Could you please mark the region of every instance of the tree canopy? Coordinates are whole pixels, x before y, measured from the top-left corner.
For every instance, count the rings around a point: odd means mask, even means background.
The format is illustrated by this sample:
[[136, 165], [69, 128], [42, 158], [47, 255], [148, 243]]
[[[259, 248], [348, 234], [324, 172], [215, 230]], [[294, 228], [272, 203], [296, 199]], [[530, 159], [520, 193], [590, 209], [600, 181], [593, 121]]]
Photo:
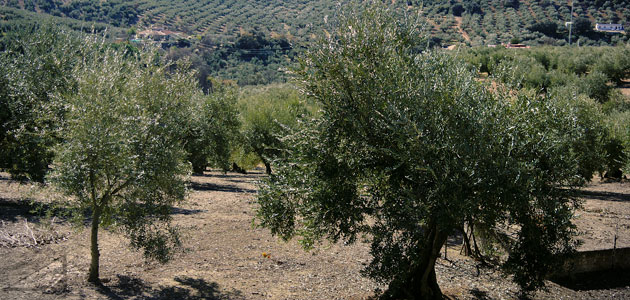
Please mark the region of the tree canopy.
[[243, 94], [240, 100], [240, 108], [243, 125], [242, 131], [244, 140], [244, 147], [246, 152], [253, 152], [265, 165], [267, 174], [271, 174], [272, 170], [271, 165], [271, 161], [277, 157], [283, 147], [283, 142], [281, 138], [289, 128], [295, 128], [299, 119], [304, 115], [313, 113], [313, 108], [305, 103], [301, 98], [298, 91], [293, 88], [285, 86], [272, 86], [265, 88], [253, 89], [248, 92]]
[[0, 149], [0, 168], [6, 169], [16, 179], [43, 182], [53, 155], [51, 147], [59, 141], [56, 131], [64, 110], [52, 100], [54, 94], [67, 90], [73, 85], [71, 71], [76, 62], [79, 42], [75, 34], [48, 24], [50, 26], [35, 26], [15, 32], [4, 38], [5, 50], [0, 52]]
[[212, 89], [208, 95], [204, 95], [199, 91], [193, 95], [184, 137], [185, 147], [188, 153], [188, 160], [192, 163], [193, 172], [201, 175], [208, 165], [216, 166], [226, 170], [230, 168], [229, 161], [233, 146], [239, 134], [238, 131], [240, 124], [236, 107], [236, 88], [214, 81], [212, 85]]

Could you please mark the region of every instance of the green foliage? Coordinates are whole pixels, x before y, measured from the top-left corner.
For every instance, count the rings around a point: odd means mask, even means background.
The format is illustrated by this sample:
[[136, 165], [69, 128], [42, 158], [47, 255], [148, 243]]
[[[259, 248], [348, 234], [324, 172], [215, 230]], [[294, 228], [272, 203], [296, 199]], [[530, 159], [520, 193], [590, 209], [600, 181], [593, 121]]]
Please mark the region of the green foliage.
[[542, 33], [548, 36], [556, 36], [558, 31], [558, 24], [554, 22], [550, 21], [541, 21], [543, 22], [536, 23], [527, 28], [529, 29], [528, 30]]
[[605, 124], [609, 133], [609, 139], [605, 145], [607, 154], [606, 159], [606, 169], [608, 177], [617, 178], [621, 178], [624, 173], [630, 173], [630, 167], [629, 153], [630, 145], [630, 128], [628, 125], [630, 121], [630, 105], [627, 99], [618, 95], [604, 106], [607, 111], [607, 115], [605, 119]]
[[49, 26], [53, 23], [58, 25], [53, 27], [63, 26], [77, 32], [90, 33], [105, 33], [107, 36], [123, 34], [125, 30], [109, 24], [94, 22], [86, 22], [70, 18], [32, 12], [4, 6], [0, 6], [0, 36], [4, 33], [9, 33], [29, 29], [35, 25], [44, 27]]
[[[189, 56], [199, 73], [202, 88], [207, 88], [206, 75], [236, 81], [241, 86], [287, 82], [284, 71], [293, 63], [295, 55], [318, 34], [335, 22], [339, 5], [348, 1], [317, 0], [313, 1], [291, 0], [247, 1], [243, 0], [204, 1], [190, 0], [121, 0], [99, 1], [25, 0], [0, 2], [0, 31], [11, 31], [26, 24], [40, 22], [44, 16], [52, 17], [78, 31], [106, 31], [112, 37], [131, 39], [129, 28], [138, 28], [138, 32], [151, 27], [177, 31], [190, 38], [161, 41], [163, 49], [188, 49], [184, 53]], [[557, 0], [551, 1], [483, 0], [441, 0], [437, 1], [392, 1], [386, 5], [396, 10], [399, 17], [421, 6], [426, 29], [431, 35], [428, 43], [432, 48], [455, 44], [478, 45], [507, 43], [512, 37], [518, 37], [522, 43], [529, 45], [565, 45], [568, 41], [568, 29], [563, 25], [570, 20], [570, 3]], [[629, 35], [593, 31], [594, 23], [629, 23], [630, 2], [611, 5], [589, 1], [576, 1], [572, 40], [582, 45], [620, 45], [628, 42]], [[461, 23], [453, 16], [461, 17]]]
[[243, 124], [242, 131], [244, 142], [244, 151], [255, 153], [260, 161], [265, 164], [267, 173], [271, 173], [271, 161], [280, 155], [280, 149], [284, 149], [282, 138], [290, 128], [295, 128], [300, 118], [313, 112], [313, 108], [305, 103], [299, 95], [298, 91], [287, 86], [279, 85], [261, 88], [251, 88], [245, 91], [243, 95], [239, 98], [241, 116]]
[[222, 85], [218, 82], [214, 82], [212, 92], [207, 95], [203, 95], [200, 91], [194, 95], [184, 138], [185, 143], [185, 147], [188, 153], [188, 160], [192, 163], [193, 172], [201, 175], [209, 164], [219, 167], [226, 171], [230, 168], [229, 162], [233, 144], [238, 135], [238, 130], [240, 125], [236, 108], [236, 93], [235, 88]]
[[579, 83], [577, 84], [580, 92], [602, 103], [607, 101], [609, 97], [609, 92], [611, 91], [612, 87], [608, 85], [609, 79], [604, 73], [597, 71], [592, 72], [579, 78]]
[[98, 226], [117, 225], [127, 234], [134, 248], [142, 248], [146, 256], [162, 261], [170, 260], [172, 251], [180, 242], [176, 230], [169, 225], [171, 207], [184, 199], [186, 192], [185, 181], [190, 167], [185, 161], [186, 154], [181, 144], [182, 130], [186, 124], [189, 102], [196, 92], [193, 74], [182, 72], [169, 73], [169, 66], [157, 65], [152, 52], [141, 52], [135, 57], [125, 57], [124, 53], [86, 38], [84, 42], [89, 51], [70, 73], [75, 84], [72, 89], [62, 92], [57, 101], [66, 109], [65, 120], [58, 133], [63, 142], [54, 148], [56, 155], [53, 170], [49, 179], [59, 190], [70, 197], [71, 204], [83, 211], [90, 213], [92, 225], [92, 259], [89, 281], [98, 281]]
[[363, 10], [355, 8], [343, 14], [335, 30], [306, 53], [297, 72], [298, 79], [307, 96], [321, 106], [321, 117], [301, 124], [284, 139], [284, 155], [277, 160], [275, 173], [262, 183], [258, 198], [259, 207], [257, 217], [260, 224], [285, 239], [298, 236], [305, 247], [312, 247], [323, 238], [353, 242], [364, 235], [371, 243], [372, 261], [365, 270], [365, 274], [389, 285], [386, 295], [392, 298], [441, 299], [434, 266], [439, 251], [449, 234], [466, 220], [483, 223], [485, 227], [513, 234], [504, 268], [515, 274], [514, 280], [527, 292], [543, 285], [544, 276], [558, 262], [554, 255], [571, 251], [574, 228], [571, 221], [573, 207], [577, 204], [572, 196], [573, 189], [588, 180], [596, 167], [583, 162], [598, 159], [602, 151], [591, 141], [600, 139], [601, 133], [593, 125], [591, 104], [576, 105], [561, 98], [542, 98], [533, 93], [521, 93], [509, 100], [507, 93], [491, 94], [488, 88], [477, 81], [475, 73], [452, 56], [437, 52], [416, 53], [420, 41], [417, 23], [408, 19], [400, 20], [380, 4], [373, 3]]
[[34, 26], [3, 37], [4, 51], [0, 52], [0, 148], [4, 150], [0, 154], [0, 168], [7, 169], [14, 179], [43, 181], [52, 159], [51, 147], [60, 140], [55, 131], [63, 116], [63, 108], [52, 100], [52, 95], [70, 89], [74, 83], [71, 70], [76, 61], [80, 43], [76, 36], [52, 24], [41, 27]]
[[610, 93], [615, 84], [619, 84], [630, 72], [630, 51], [628, 46], [619, 46], [615, 47], [541, 47], [533, 49], [520, 49], [516, 51], [508, 49], [473, 48], [466, 51], [463, 55], [464, 59], [475, 66], [481, 71], [494, 75], [497, 79], [515, 89], [527, 88], [545, 92], [549, 89], [570, 86], [577, 91], [602, 103], [610, 100]]
[[620, 84], [622, 81], [630, 76], [630, 47], [626, 46], [620, 46], [609, 49], [604, 55], [599, 56], [592, 69], [602, 73], [611, 81], [616, 84]]
[[[25, 10], [34, 11], [41, 11], [56, 16], [61, 16], [84, 21], [108, 23], [118, 27], [121, 26], [127, 26], [137, 23], [138, 13], [134, 7], [135, 5], [129, 1], [120, 0], [100, 1], [78, 0], [69, 1], [53, 0], [25, 0], [23, 2]], [[16, 3], [12, 6], [17, 8], [21, 6]]]
[[[213, 39], [236, 38], [242, 29], [254, 29], [268, 35], [274, 33], [289, 36], [292, 42], [302, 43], [310, 40], [313, 33], [318, 33], [326, 23], [334, 18], [339, 3], [328, 0], [307, 1], [295, 0], [250, 1], [238, 0], [212, 1], [180, 0], [142, 0], [124, 1], [120, 0], [100, 1], [75, 0], [71, 1], [52, 0], [25, 0], [22, 5], [17, 1], [5, 1], [2, 7], [16, 11], [22, 8], [24, 12], [40, 12], [66, 19], [70, 22], [100, 22], [119, 27], [164, 27], [189, 34], [209, 36]], [[453, 28], [443, 28], [444, 20], [450, 14], [464, 17], [487, 18], [488, 22], [478, 21], [471, 29], [463, 28], [472, 39], [482, 39], [484, 44], [493, 43], [486, 33], [500, 36], [503, 43], [513, 36], [522, 36], [528, 43], [535, 44], [547, 43], [558, 44], [567, 39], [568, 31], [563, 25], [570, 20], [571, 3], [557, 0], [552, 1], [484, 0], [442, 0], [438, 1], [394, 1], [388, 6], [401, 8], [422, 6], [424, 15], [439, 26], [433, 34], [447, 43], [457, 40], [463, 41], [461, 32], [447, 32]], [[598, 1], [575, 1], [574, 34], [584, 43], [613, 45], [617, 37], [627, 42], [627, 36], [593, 32], [593, 25], [587, 16], [594, 18], [595, 23], [627, 23], [630, 15], [630, 5], [625, 2], [614, 4]]]
[[582, 18], [576, 18], [573, 22], [573, 27], [572, 29], [575, 34], [582, 35], [592, 32], [594, 25], [587, 19], [589, 18], [580, 17]]

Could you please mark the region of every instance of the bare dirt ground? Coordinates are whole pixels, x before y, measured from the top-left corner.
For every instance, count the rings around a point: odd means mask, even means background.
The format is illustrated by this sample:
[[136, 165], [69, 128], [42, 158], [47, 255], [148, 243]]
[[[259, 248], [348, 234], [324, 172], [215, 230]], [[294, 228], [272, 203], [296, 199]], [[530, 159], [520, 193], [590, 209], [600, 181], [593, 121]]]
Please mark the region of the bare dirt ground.
[[[63, 220], [38, 217], [30, 212], [33, 207], [25, 197], [41, 202], [52, 196], [45, 190], [33, 189], [9, 180], [7, 174], [0, 173], [0, 299], [355, 299], [369, 299], [377, 288], [386, 288], [362, 276], [358, 273], [370, 259], [368, 245], [361, 243], [348, 246], [340, 244], [323, 245], [316, 251], [304, 252], [295, 241], [283, 242], [271, 236], [267, 230], [252, 227], [256, 181], [263, 176], [260, 170], [246, 175], [214, 172], [192, 178], [190, 200], [173, 211], [175, 222], [183, 228], [185, 249], [171, 262], [164, 265], [145, 261], [140, 254], [129, 249], [126, 240], [119, 235], [103, 230], [100, 236], [102, 286], [98, 287], [85, 283], [89, 260], [89, 231], [73, 229]], [[597, 181], [584, 189], [585, 206], [576, 222], [584, 234], [583, 250], [611, 246], [617, 233], [617, 247], [630, 246], [630, 183], [606, 183]], [[513, 299], [518, 297], [517, 287], [497, 270], [480, 266], [460, 254], [454, 238], [446, 259], [440, 259], [437, 266], [438, 280], [445, 294], [451, 299]], [[630, 299], [630, 287], [626, 286], [584, 291], [574, 291], [550, 282], [548, 291], [536, 293], [534, 299]]]
[[625, 79], [622, 84], [618, 87], [621, 93], [627, 97], [630, 97], [630, 79]]

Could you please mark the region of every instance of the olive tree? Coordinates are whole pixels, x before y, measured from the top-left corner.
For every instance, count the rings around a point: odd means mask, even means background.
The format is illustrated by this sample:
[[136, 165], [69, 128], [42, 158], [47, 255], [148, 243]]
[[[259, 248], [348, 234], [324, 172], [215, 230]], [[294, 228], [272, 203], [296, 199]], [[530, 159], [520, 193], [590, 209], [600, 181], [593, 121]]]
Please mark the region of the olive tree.
[[72, 85], [71, 70], [77, 59], [80, 46], [77, 37], [58, 25], [48, 24], [48, 26], [35, 26], [18, 30], [4, 36], [2, 42], [4, 50], [0, 52], [0, 149], [0, 168], [6, 169], [14, 179], [24, 180], [43, 181], [53, 157], [51, 147], [59, 141], [55, 133], [60, 120], [63, 116], [63, 111], [52, 99], [53, 94], [67, 89]]
[[148, 52], [142, 52], [130, 57], [107, 46], [94, 42], [88, 38], [85, 42], [86, 47], [93, 50], [74, 67], [72, 75], [76, 83], [72, 90], [62, 94], [56, 99], [64, 105], [66, 116], [59, 133], [63, 141], [55, 149], [56, 154], [50, 180], [80, 211], [79, 217], [89, 217], [91, 224], [91, 260], [88, 281], [99, 282], [99, 263], [98, 232], [100, 226], [116, 226], [128, 235], [131, 245], [137, 249], [143, 249], [145, 256], [164, 262], [172, 256], [172, 249], [180, 243], [176, 229], [169, 225], [171, 206], [184, 199], [186, 192], [185, 180], [189, 170], [189, 164], [185, 162], [186, 154], [180, 141], [189, 105], [189, 100], [196, 89], [194, 76], [183, 72], [167, 73], [168, 67], [155, 62], [155, 54]]
[[293, 88], [284, 86], [269, 86], [271, 87], [258, 88], [250, 90], [243, 94], [239, 100], [240, 106], [240, 111], [243, 124], [242, 130], [244, 142], [244, 148], [248, 151], [255, 153], [265, 166], [267, 175], [272, 173], [271, 160], [277, 157], [280, 153], [280, 149], [283, 147], [280, 138], [285, 133], [287, 128], [295, 127], [298, 117], [312, 112], [313, 108], [302, 101], [297, 90]]
[[581, 151], [597, 152], [587, 140], [591, 131], [590, 123], [581, 119], [590, 117], [569, 102], [541, 98], [534, 94], [494, 93], [475, 78], [476, 74], [451, 54], [418, 50], [423, 43], [413, 20], [398, 18], [376, 1], [362, 9], [355, 8], [340, 16], [337, 27], [332, 30], [305, 54], [296, 73], [302, 89], [322, 109], [318, 118], [299, 122], [299, 126], [283, 139], [282, 155], [275, 161], [276, 171], [261, 184], [258, 199], [257, 223], [284, 239], [298, 237], [305, 248], [315, 247], [322, 239], [351, 243], [363, 237], [371, 244], [372, 262], [363, 270], [364, 274], [389, 285], [384, 298], [407, 299], [441, 299], [441, 292], [436, 279], [435, 265], [441, 248], [453, 230], [462, 228], [464, 222], [472, 221], [502, 232], [509, 237], [508, 253], [502, 260], [505, 270], [514, 274], [514, 280], [526, 291], [541, 287], [545, 275], [558, 261], [554, 256], [571, 251], [575, 229], [571, 222], [574, 207], [579, 204], [573, 197], [574, 188], [586, 182]]
[[224, 171], [230, 168], [229, 162], [230, 156], [234, 142], [239, 135], [238, 131], [240, 124], [236, 107], [236, 88], [225, 85], [222, 85], [218, 82], [213, 82], [213, 90], [207, 96], [198, 91], [193, 98], [184, 137], [185, 147], [188, 153], [188, 160], [191, 162], [194, 174], [202, 174], [206, 167], [210, 164], [221, 167]]

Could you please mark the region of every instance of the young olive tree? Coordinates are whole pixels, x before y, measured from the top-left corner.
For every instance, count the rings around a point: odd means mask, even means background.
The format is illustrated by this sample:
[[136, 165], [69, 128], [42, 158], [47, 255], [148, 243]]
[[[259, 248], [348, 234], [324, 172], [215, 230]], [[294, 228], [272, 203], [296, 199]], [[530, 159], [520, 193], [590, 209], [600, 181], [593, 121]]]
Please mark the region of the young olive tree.
[[337, 27], [305, 54], [296, 73], [305, 94], [319, 105], [321, 112], [317, 119], [301, 122], [295, 130], [283, 139], [283, 154], [275, 161], [276, 171], [260, 185], [257, 221], [285, 240], [297, 236], [307, 249], [321, 240], [353, 242], [364, 236], [371, 244], [372, 260], [363, 273], [389, 286], [383, 297], [397, 299], [441, 299], [441, 292], [436, 279], [435, 263], [449, 234], [471, 220], [510, 235], [509, 254], [503, 261], [505, 270], [512, 272], [515, 280], [526, 292], [540, 287], [547, 272], [558, 262], [555, 255], [571, 251], [573, 244], [572, 208], [577, 204], [571, 191], [585, 182], [588, 171], [581, 166], [581, 151], [598, 151], [589, 143], [590, 123], [580, 119], [590, 116], [568, 102], [537, 98], [536, 94], [511, 97], [509, 93], [493, 93], [475, 78], [476, 74], [452, 55], [440, 52], [418, 52], [422, 43], [417, 25], [406, 19], [400, 19], [376, 1], [362, 9], [353, 9], [341, 16]]
[[86, 39], [85, 46], [94, 50], [75, 66], [72, 75], [76, 83], [72, 90], [58, 98], [66, 109], [66, 118], [59, 132], [63, 142], [55, 148], [56, 155], [50, 180], [60, 191], [67, 195], [80, 211], [79, 218], [88, 215], [91, 219], [91, 259], [88, 281], [99, 282], [99, 263], [98, 232], [100, 226], [117, 226], [129, 236], [132, 247], [144, 250], [145, 256], [164, 262], [172, 257], [172, 249], [180, 243], [176, 229], [169, 225], [171, 206], [184, 199], [186, 192], [185, 180], [189, 172], [189, 165], [186, 161], [186, 154], [180, 141], [187, 116], [189, 102], [196, 90], [193, 74], [180, 72], [170, 73], [167, 66], [161, 66], [154, 60], [155, 54], [141, 51], [137, 56], [127, 57], [120, 52]]

